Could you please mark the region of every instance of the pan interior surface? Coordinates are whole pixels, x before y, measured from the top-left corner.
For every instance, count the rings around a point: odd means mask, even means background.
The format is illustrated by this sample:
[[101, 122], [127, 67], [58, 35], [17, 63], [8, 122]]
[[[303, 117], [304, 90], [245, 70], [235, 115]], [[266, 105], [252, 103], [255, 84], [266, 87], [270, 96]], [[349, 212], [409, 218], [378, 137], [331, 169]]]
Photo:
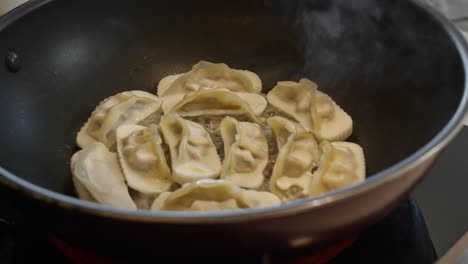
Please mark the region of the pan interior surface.
[[14, 50], [20, 57], [23, 65], [19, 72], [13, 73], [3, 66], [0, 71], [0, 166], [28, 182], [59, 193], [74, 196], [69, 165], [70, 156], [78, 150], [75, 141], [76, 134], [94, 108], [102, 99], [121, 91], [138, 89], [155, 93], [158, 81], [167, 75], [186, 71], [199, 60], [225, 63], [234, 68], [255, 71], [263, 81], [263, 91], [268, 92], [278, 81], [308, 78], [319, 84], [319, 89], [329, 94], [354, 120], [354, 133], [350, 140], [359, 143], [365, 150], [368, 176], [394, 165], [417, 151], [437, 135], [450, 120], [460, 105], [464, 90], [464, 76], [462, 60], [450, 36], [441, 24], [410, 1], [373, 0], [295, 1], [256, 0], [224, 1], [169, 1], [159, 2], [144, 0], [135, 3], [127, 1], [98, 1], [84, 0], [79, 2], [67, 1], [53, 1], [8, 22], [0, 33], [0, 55]]

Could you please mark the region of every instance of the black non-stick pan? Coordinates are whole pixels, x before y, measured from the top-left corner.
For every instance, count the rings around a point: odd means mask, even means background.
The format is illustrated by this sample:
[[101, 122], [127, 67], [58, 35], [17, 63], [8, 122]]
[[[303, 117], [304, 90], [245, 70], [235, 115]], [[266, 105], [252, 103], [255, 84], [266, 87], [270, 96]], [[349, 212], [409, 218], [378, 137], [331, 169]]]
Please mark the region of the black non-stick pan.
[[[23, 5], [0, 18], [0, 55], [10, 56], [9, 67], [0, 67], [0, 182], [35, 201], [32, 209], [40, 227], [75, 245], [109, 254], [132, 255], [170, 253], [182, 254], [223, 252], [241, 254], [291, 250], [307, 247], [318, 247], [355, 233], [382, 218], [412, 190], [443, 148], [457, 134], [467, 107], [467, 83], [468, 60], [465, 41], [451, 24], [423, 3], [416, 0], [323, 0], [282, 1], [276, 0], [200, 1], [102, 0], [60, 1], [34, 0]], [[354, 118], [354, 131], [351, 141], [361, 143], [366, 155], [368, 179], [361, 184], [320, 196], [288, 203], [276, 207], [211, 213], [189, 213], [130, 211], [103, 206], [77, 199], [73, 191], [69, 160], [76, 150], [75, 135], [95, 106], [104, 98], [121, 91], [139, 89], [155, 93], [158, 80], [167, 75], [186, 71], [199, 60], [228, 63], [233, 68], [253, 70], [262, 78], [265, 93], [279, 80], [299, 80], [302, 76], [313, 80]]]

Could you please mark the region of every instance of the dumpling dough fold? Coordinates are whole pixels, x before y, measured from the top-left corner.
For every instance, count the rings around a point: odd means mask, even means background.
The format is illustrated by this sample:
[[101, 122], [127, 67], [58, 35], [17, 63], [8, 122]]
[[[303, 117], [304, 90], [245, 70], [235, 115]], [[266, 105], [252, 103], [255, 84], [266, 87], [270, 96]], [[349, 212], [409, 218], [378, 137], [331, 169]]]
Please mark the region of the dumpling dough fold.
[[185, 184], [179, 189], [173, 192], [165, 192], [156, 198], [152, 206], [152, 210], [192, 211], [210, 211], [227, 210], [271, 206], [280, 204], [280, 200], [275, 195], [268, 192], [264, 192], [251, 190], [246, 190], [234, 185], [231, 182], [223, 180], [202, 180]]
[[181, 184], [202, 179], [215, 178], [219, 176], [221, 169], [221, 163], [215, 147], [208, 133], [200, 124], [184, 119], [176, 114], [172, 113], [161, 117], [160, 127], [164, 138], [169, 147], [171, 156], [172, 170], [172, 180]]
[[167, 163], [164, 152], [162, 148], [162, 140], [155, 125], [149, 127], [145, 127], [137, 125], [124, 125], [117, 128], [116, 132], [117, 142], [117, 151], [122, 169], [127, 182], [128, 186], [136, 190], [145, 194], [158, 194], [169, 189], [172, 183], [170, 179], [171, 175], [170, 169]]
[[228, 180], [241, 187], [253, 189], [259, 188], [263, 182], [264, 178], [263, 172], [268, 162], [268, 143], [262, 129], [258, 124], [247, 122], [240, 122], [231, 117], [225, 117], [221, 123], [220, 127], [221, 135], [223, 140], [225, 157], [220, 178]]
[[252, 122], [259, 123], [259, 119], [255, 115], [249, 105], [238, 95], [226, 89], [220, 88], [219, 89], [201, 90], [186, 97], [171, 110], [184, 117], [205, 116], [229, 116], [242, 117]]

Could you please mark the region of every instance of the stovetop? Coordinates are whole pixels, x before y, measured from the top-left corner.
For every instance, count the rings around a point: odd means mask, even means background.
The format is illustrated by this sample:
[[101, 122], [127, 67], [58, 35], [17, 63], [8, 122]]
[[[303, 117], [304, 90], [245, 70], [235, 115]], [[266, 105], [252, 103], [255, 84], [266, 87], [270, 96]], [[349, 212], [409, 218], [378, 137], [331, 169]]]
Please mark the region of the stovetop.
[[[333, 264], [348, 263], [422, 263], [433, 263], [437, 257], [423, 218], [415, 199], [411, 195], [395, 210], [381, 221], [370, 228], [350, 239], [342, 251], [338, 251], [338, 255], [327, 263]], [[27, 212], [21, 212], [16, 202], [10, 199], [16, 196], [3, 188], [0, 194], [0, 213], [0, 263], [10, 263], [19, 264], [34, 263], [40, 260], [45, 260], [50, 263], [73, 263], [63, 254], [68, 251], [60, 251], [50, 238], [50, 234], [42, 228], [27, 220]], [[306, 251], [293, 256], [266, 255], [260, 256], [219, 258], [213, 259], [208, 256], [199, 259], [206, 263], [273, 263], [277, 264], [288, 263], [300, 263], [321, 264], [326, 256], [334, 253], [319, 254], [315, 253], [315, 257], [310, 257]], [[95, 264], [115, 262], [105, 258], [90, 258], [82, 254], [76, 257], [76, 251], [73, 255], [67, 254], [72, 259], [79, 259], [75, 263], [84, 263]], [[171, 263], [187, 262], [187, 259], [172, 258]], [[188, 261], [192, 263], [196, 260], [192, 258]]]

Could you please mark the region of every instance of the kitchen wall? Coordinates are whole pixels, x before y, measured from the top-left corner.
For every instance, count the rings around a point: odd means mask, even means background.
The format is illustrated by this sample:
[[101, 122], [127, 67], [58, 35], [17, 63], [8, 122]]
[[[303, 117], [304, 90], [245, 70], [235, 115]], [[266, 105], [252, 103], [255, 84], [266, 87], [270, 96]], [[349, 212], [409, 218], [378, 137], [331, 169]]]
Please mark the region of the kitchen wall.
[[27, 1], [28, 0], [0, 0], [0, 15], [1, 15], [5, 13], [15, 7]]
[[428, 0], [431, 4], [444, 14], [449, 18], [456, 21], [457, 26], [465, 30], [468, 30], [468, 0]]

